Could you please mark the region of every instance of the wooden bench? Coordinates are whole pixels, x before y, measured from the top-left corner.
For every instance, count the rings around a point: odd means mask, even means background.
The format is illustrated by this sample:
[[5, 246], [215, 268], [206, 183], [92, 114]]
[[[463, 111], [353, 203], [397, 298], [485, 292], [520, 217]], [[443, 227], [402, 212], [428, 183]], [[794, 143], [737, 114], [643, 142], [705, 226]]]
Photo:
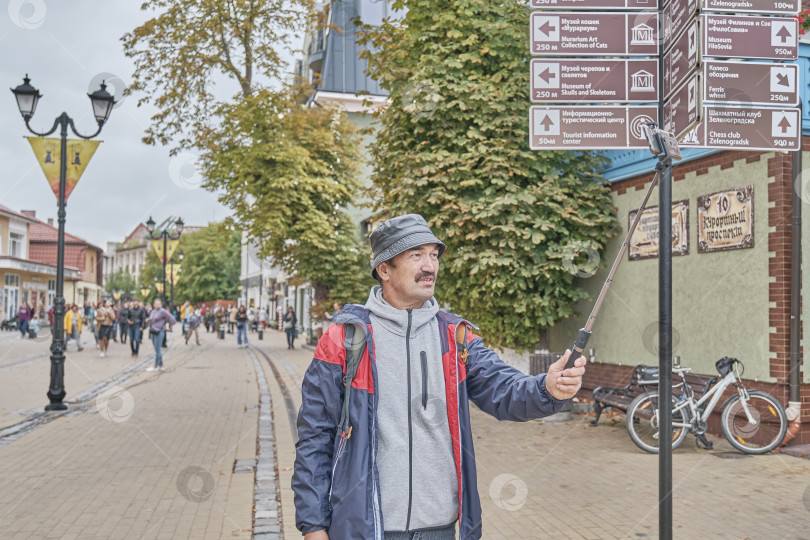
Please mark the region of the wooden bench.
[[596, 417], [590, 422], [590, 426], [596, 426], [603, 411], [608, 408], [617, 408], [626, 412], [633, 399], [645, 391], [650, 386], [658, 386], [658, 368], [653, 366], [637, 365], [632, 372], [631, 379], [627, 385], [620, 387], [596, 387], [591, 394], [594, 400], [593, 407]]

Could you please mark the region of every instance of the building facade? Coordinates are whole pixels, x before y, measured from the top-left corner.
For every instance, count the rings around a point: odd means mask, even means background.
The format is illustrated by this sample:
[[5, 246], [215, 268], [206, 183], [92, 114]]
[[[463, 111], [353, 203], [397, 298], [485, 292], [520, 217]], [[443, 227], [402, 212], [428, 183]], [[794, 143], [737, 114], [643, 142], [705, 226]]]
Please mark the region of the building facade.
[[[15, 318], [20, 304], [25, 302], [31, 305], [35, 312], [43, 321], [47, 321], [47, 313], [53, 305], [56, 292], [56, 264], [33, 259], [31, 255], [32, 249], [30, 244], [32, 236], [31, 228], [38, 225], [39, 221], [28, 215], [0, 205], [0, 309], [0, 321]], [[65, 280], [79, 280], [79, 270], [76, 268], [65, 267]]]

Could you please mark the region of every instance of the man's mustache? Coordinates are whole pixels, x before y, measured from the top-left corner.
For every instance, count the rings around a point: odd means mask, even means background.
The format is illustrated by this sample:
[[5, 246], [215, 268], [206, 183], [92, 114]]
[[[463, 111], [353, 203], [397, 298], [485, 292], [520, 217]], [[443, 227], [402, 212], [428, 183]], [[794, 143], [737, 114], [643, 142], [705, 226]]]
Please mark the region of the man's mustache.
[[436, 278], [435, 273], [427, 272], [421, 272], [416, 276], [415, 281], [418, 282], [427, 277], [431, 277], [435, 281]]

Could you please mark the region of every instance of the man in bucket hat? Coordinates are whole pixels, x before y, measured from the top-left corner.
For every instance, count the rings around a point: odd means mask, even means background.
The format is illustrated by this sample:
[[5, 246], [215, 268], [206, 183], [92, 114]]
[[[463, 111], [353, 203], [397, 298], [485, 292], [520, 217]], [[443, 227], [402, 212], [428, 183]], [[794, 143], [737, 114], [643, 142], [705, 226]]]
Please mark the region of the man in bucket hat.
[[[303, 383], [293, 484], [297, 526], [307, 540], [412, 540], [452, 540], [473, 540], [481, 537], [481, 509], [478, 493], [468, 400], [498, 419], [524, 421], [557, 413], [580, 387], [586, 361], [580, 357], [573, 368], [564, 369], [570, 351], [550, 367], [548, 374], [528, 376], [502, 362], [473, 331], [473, 324], [440, 310], [433, 294], [445, 245], [435, 236], [421, 215], [409, 214], [386, 220], [370, 236], [373, 254], [372, 275], [381, 285], [373, 287], [365, 305], [346, 305], [319, 342]], [[347, 340], [347, 327], [354, 327], [364, 341], [359, 353]], [[344, 386], [347, 364], [357, 367], [348, 389]], [[359, 354], [359, 364], [346, 360]]]

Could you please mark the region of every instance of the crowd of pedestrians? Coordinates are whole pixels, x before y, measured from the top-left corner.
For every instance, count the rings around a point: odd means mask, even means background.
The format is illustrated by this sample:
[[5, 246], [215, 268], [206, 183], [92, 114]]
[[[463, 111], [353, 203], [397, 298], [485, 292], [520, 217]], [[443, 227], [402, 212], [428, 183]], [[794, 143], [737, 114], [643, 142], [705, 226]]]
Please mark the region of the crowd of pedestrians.
[[[228, 306], [216, 305], [212, 308], [203, 303], [196, 307], [187, 301], [171, 310], [164, 308], [161, 300], [157, 299], [150, 305], [137, 300], [126, 300], [122, 302], [103, 301], [95, 303], [67, 304], [63, 322], [64, 334], [67, 346], [75, 345], [77, 351], [83, 351], [82, 330], [90, 330], [100, 357], [107, 357], [111, 343], [129, 344], [132, 358], [138, 357], [146, 332], [155, 350], [155, 363], [149, 370], [163, 370], [163, 349], [167, 347], [167, 333], [171, 332], [174, 325], [180, 323], [185, 344], [189, 344], [193, 338], [195, 345], [200, 346], [200, 332], [219, 334], [236, 334], [237, 347], [242, 348], [248, 347], [248, 335], [267, 328], [271, 320], [275, 328], [286, 332], [288, 349], [294, 349], [297, 336], [297, 317], [292, 305], [284, 313], [280, 307], [271, 319], [269, 307], [259, 308], [232, 305]], [[35, 338], [39, 328], [39, 317], [28, 303], [21, 303], [17, 315], [17, 325], [21, 339], [27, 336]], [[53, 326], [53, 307], [48, 313], [49, 325]], [[340, 309], [340, 304], [335, 304], [335, 312]], [[331, 320], [332, 316], [327, 312], [326, 318]]]

